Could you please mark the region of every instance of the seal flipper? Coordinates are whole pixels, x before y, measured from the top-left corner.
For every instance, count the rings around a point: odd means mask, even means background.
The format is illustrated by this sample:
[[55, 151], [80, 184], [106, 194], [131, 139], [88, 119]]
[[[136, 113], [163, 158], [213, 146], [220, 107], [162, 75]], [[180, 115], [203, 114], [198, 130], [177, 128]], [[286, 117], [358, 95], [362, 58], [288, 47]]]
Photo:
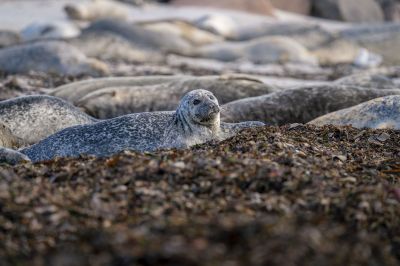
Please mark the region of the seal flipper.
[[2, 147], [0, 147], [0, 163], [4, 163], [12, 165], [14, 165], [25, 162], [29, 162], [31, 161], [27, 156], [22, 153], [18, 151]]
[[268, 125], [264, 123], [259, 121], [248, 121], [244, 122], [236, 123], [231, 123], [221, 122], [220, 126], [221, 130], [221, 138], [224, 139], [228, 138], [233, 136], [242, 130], [248, 128], [249, 128], [265, 126]]

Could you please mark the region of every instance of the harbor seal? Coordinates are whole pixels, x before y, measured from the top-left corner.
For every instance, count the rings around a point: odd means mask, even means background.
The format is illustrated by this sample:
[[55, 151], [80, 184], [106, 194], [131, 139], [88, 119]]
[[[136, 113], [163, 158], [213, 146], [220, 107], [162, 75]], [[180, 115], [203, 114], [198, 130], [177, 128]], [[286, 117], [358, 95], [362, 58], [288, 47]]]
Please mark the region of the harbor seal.
[[70, 3], [64, 6], [64, 10], [69, 18], [74, 20], [91, 21], [107, 18], [123, 19], [126, 20], [131, 16], [130, 7], [129, 5], [119, 2], [111, 0], [93, 0], [89, 2], [79, 3]]
[[391, 129], [400, 130], [400, 98], [399, 94], [394, 96], [388, 96], [375, 99], [365, 102], [355, 106], [327, 114], [308, 123], [320, 126], [329, 124], [336, 125], [350, 125], [357, 128]]
[[400, 61], [400, 56], [397, 48], [400, 44], [400, 23], [380, 23], [382, 24], [364, 25], [357, 25], [343, 30], [339, 32], [339, 37], [356, 43], [372, 52], [382, 56], [384, 65], [398, 65]]
[[[21, 139], [27, 144], [33, 144], [58, 131], [67, 127], [82, 124], [87, 124], [96, 122], [96, 119], [92, 118], [62, 99], [50, 96], [41, 95], [39, 96], [25, 96], [7, 100], [0, 102], [0, 120], [9, 130], [10, 134]], [[10, 145], [0, 145], [4, 147], [10, 147]]]
[[291, 123], [306, 123], [325, 114], [353, 106], [366, 101], [376, 98], [391, 95], [400, 95], [400, 90], [396, 89], [391, 90], [363, 88], [354, 86], [336, 85], [326, 85], [308, 86], [277, 92], [262, 96], [248, 98], [235, 101], [222, 105], [221, 120], [225, 122], [237, 122], [251, 120], [261, 121], [277, 125], [281, 125]]
[[73, 76], [82, 75], [100, 76], [108, 72], [108, 68], [106, 64], [95, 59], [88, 58], [80, 51], [76, 48], [62, 41], [39, 41], [39, 42], [23, 44], [4, 48], [0, 50], [0, 70], [11, 74], [28, 73], [32, 71], [50, 73], [61, 75], [69, 75]]
[[170, 82], [185, 77], [180, 75], [176, 76], [150, 76], [128, 77], [105, 77], [78, 81], [59, 86], [53, 90], [46, 90], [47, 94], [57, 97], [62, 98], [72, 103], [76, 103], [78, 101], [83, 97], [88, 94], [92, 92], [106, 88], [114, 87], [127, 86], [140, 86], [160, 84]]
[[187, 42], [180, 38], [175, 38], [169, 34], [150, 30], [143, 27], [137, 24], [117, 20], [105, 19], [94, 22], [87, 28], [81, 34], [95, 33], [99, 34], [106, 33], [111, 33], [121, 37], [127, 40], [133, 45], [138, 48], [149, 51], [178, 51], [190, 49], [191, 45]]
[[82, 34], [76, 38], [69, 40], [69, 43], [77, 47], [88, 56], [108, 60], [121, 60], [131, 62], [162, 62], [166, 53], [173, 52], [178, 52], [189, 53], [192, 48], [191, 44], [182, 38], [163, 32], [152, 31], [136, 24], [120, 21], [107, 19], [94, 22], [88, 27], [82, 31]]
[[16, 150], [11, 149], [3, 147], [0, 146], [0, 163], [3, 163], [13, 165], [25, 162], [31, 162], [31, 160], [25, 155], [21, 153]]
[[0, 48], [1, 48], [14, 45], [20, 42], [21, 40], [21, 36], [17, 33], [12, 31], [6, 30], [0, 30]]
[[168, 82], [157, 84], [141, 86], [126, 86], [110, 87], [95, 91], [86, 95], [73, 104], [77, 106], [90, 115], [101, 119], [105, 119], [127, 114], [131, 113], [157, 111], [165, 111], [174, 110], [180, 100], [180, 97], [190, 91], [202, 88], [211, 92], [218, 98], [221, 104], [244, 98], [264, 95], [281, 90], [278, 87], [265, 84], [258, 80], [243, 77], [223, 76], [185, 77]]
[[247, 61], [257, 64], [264, 64], [277, 63], [281, 64], [288, 63], [296, 63], [308, 65], [318, 65], [318, 61], [316, 57], [311, 54], [306, 48], [296, 41], [290, 38], [281, 36], [275, 36], [271, 37], [265, 37], [244, 42], [226, 42], [218, 43], [201, 47], [191, 51], [188, 55], [183, 52], [177, 52], [176, 54], [195, 57], [214, 59], [225, 62]]
[[4, 124], [0, 123], [0, 147], [11, 148], [18, 148], [24, 146], [25, 143], [24, 143], [22, 139], [19, 138], [12, 134], [11, 130], [6, 126]]
[[211, 32], [201, 29], [197, 27], [192, 23], [188, 21], [175, 19], [176, 20], [169, 20], [150, 21], [138, 23], [138, 24], [146, 29], [158, 32], [167, 33], [174, 36], [174, 38], [182, 38], [190, 43], [195, 46], [198, 46], [220, 42], [221, 42], [225, 39]]
[[52, 22], [35, 22], [30, 24], [23, 29], [20, 33], [22, 41], [25, 42], [34, 40], [49, 39], [63, 39], [77, 37], [80, 33], [80, 28], [72, 22], [66, 21], [54, 21]]
[[362, 72], [351, 75], [343, 77], [334, 81], [334, 83], [344, 85], [351, 85], [363, 87], [367, 88], [390, 89], [400, 89], [400, 85], [396, 83], [389, 73], [369, 73], [367, 72], [365, 73]]
[[220, 109], [218, 101], [211, 92], [204, 90], [196, 90], [188, 93], [184, 96], [175, 112], [156, 112], [131, 114], [91, 124], [76, 126], [64, 129], [33, 145], [20, 151], [34, 162], [48, 160], [58, 157], [74, 157], [84, 154], [102, 157], [111, 155], [127, 149], [138, 151], [152, 151], [169, 148], [185, 148], [212, 140], [222, 140], [235, 134], [242, 128], [264, 125], [259, 122], [249, 122], [238, 124], [220, 123]]

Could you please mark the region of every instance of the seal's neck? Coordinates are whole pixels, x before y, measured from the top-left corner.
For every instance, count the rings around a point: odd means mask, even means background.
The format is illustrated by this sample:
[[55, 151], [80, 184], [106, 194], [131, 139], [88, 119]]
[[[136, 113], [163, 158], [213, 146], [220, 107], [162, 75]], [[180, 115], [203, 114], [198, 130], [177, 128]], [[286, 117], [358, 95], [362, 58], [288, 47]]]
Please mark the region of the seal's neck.
[[191, 120], [191, 118], [180, 110], [178, 109], [175, 114], [174, 119], [174, 123], [180, 132], [182, 134], [186, 136], [200, 137], [216, 137], [219, 133], [220, 123], [219, 118], [216, 122], [209, 126], [199, 124]]

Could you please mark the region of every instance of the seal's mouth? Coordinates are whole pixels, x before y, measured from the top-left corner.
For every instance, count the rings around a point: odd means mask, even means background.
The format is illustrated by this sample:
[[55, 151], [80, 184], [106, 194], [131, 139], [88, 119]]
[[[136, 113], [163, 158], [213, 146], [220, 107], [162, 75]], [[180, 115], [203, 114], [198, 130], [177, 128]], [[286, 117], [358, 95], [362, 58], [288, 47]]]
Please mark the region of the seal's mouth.
[[208, 125], [209, 124], [213, 124], [213, 122], [217, 119], [219, 112], [213, 112], [211, 113], [206, 116], [197, 116], [198, 120], [199, 123], [202, 124]]

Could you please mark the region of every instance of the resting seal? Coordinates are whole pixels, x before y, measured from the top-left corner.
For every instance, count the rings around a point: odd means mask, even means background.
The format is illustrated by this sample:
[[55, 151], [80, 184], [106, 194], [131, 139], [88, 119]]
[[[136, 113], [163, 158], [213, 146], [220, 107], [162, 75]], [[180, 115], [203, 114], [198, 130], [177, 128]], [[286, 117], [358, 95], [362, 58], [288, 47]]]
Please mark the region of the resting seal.
[[52, 22], [35, 22], [30, 24], [21, 31], [21, 38], [23, 42], [35, 40], [52, 39], [63, 39], [76, 37], [80, 34], [80, 30], [78, 26], [71, 22], [67, 21], [54, 21]]
[[[96, 120], [82, 112], [77, 108], [63, 100], [55, 97], [39, 95], [41, 96], [28, 96], [20, 97], [3, 101], [0, 102], [0, 120], [2, 124], [7, 127], [11, 134], [18, 138], [22, 139], [27, 144], [33, 144], [54, 133], [62, 129], [76, 125], [96, 122]], [[2, 147], [10, 147], [21, 146], [19, 145], [9, 145], [3, 144]], [[6, 129], [2, 130], [6, 133]]]
[[115, 20], [105, 19], [94, 22], [84, 30], [79, 37], [70, 40], [70, 43], [77, 47], [87, 55], [92, 57], [111, 60], [124, 60], [133, 61], [137, 60], [141, 62], [158, 61], [162, 61], [165, 54], [173, 52], [178, 53], [189, 53], [192, 49], [191, 43], [183, 39], [165, 32], [159, 32], [150, 30], [136, 24]]
[[390, 96], [374, 99], [349, 108], [330, 113], [314, 120], [309, 123], [320, 126], [329, 124], [338, 125], [351, 125], [357, 128], [393, 129], [400, 130], [400, 98], [399, 94], [394, 96]]
[[165, 148], [185, 148], [211, 140], [221, 140], [231, 136], [243, 128], [264, 125], [259, 122], [249, 122], [237, 124], [220, 123], [220, 110], [218, 101], [211, 92], [204, 90], [196, 90], [188, 93], [184, 96], [175, 112], [156, 112], [131, 114], [87, 125], [81, 125], [67, 128], [55, 134], [28, 148], [21, 150], [21, 153], [27, 156], [34, 162], [52, 159], [56, 157], [74, 157], [84, 154], [99, 156], [107, 156], [128, 149], [139, 151], [152, 151]]
[[245, 61], [257, 64], [283, 63], [299, 63], [309, 65], [318, 65], [317, 58], [310, 53], [303, 45], [292, 39], [281, 36], [275, 36], [271, 37], [265, 37], [244, 42], [222, 42], [201, 47], [188, 53], [178, 51], [176, 54], [203, 58], [213, 59], [225, 62]]
[[31, 71], [50, 73], [61, 75], [70, 75], [74, 76], [79, 75], [88, 75], [97, 76], [102, 75], [108, 72], [108, 66], [102, 62], [95, 59], [88, 58], [80, 51], [76, 48], [62, 41], [41, 41], [39, 42], [23, 44], [4, 48], [0, 50], [0, 70], [9, 73], [28, 73]]
[[11, 130], [6, 126], [4, 124], [0, 123], [0, 147], [11, 148], [17, 148], [23, 145], [23, 143], [22, 139], [19, 138], [12, 134]]
[[335, 85], [330, 85], [321, 85], [300, 87], [257, 97], [251, 97], [231, 102], [222, 106], [222, 112], [221, 119], [225, 122], [236, 122], [252, 120], [267, 122], [276, 125], [281, 125], [289, 123], [306, 123], [320, 116], [342, 109], [350, 107], [375, 98], [391, 95], [400, 95], [400, 89], [393, 89], [389, 90], [383, 89], [372, 89], [353, 86]]
[[179, 103], [181, 96], [192, 90], [203, 89], [210, 91], [216, 96], [221, 104], [248, 97], [259, 96], [280, 90], [277, 88], [263, 83], [257, 80], [248, 78], [219, 76], [189, 77], [184, 76], [174, 81], [152, 85], [136, 86], [124, 86], [110, 87], [95, 91], [86, 95], [73, 103], [89, 114], [97, 118], [104, 119], [111, 118], [132, 113], [156, 111], [165, 111], [174, 110]]

